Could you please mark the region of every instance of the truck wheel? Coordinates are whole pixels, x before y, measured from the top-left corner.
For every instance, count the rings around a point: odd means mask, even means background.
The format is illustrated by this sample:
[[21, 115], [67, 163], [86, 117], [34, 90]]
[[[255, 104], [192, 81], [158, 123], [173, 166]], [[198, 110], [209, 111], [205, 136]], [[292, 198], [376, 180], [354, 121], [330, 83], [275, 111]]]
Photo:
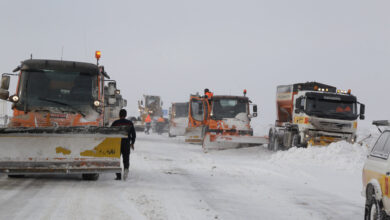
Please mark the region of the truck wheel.
[[301, 139], [299, 134], [295, 134], [292, 139], [292, 144], [294, 148], [294, 146], [297, 147], [301, 147], [300, 140]]
[[269, 136], [268, 142], [269, 140], [268, 147], [267, 145], [268, 150], [272, 151], [274, 147], [274, 135], [272, 129], [270, 129], [269, 132], [268, 138]]
[[277, 151], [281, 149], [281, 147], [279, 143], [279, 138], [277, 137], [272, 138], [274, 139], [273, 143], [273, 147], [272, 150], [276, 152]]
[[95, 181], [99, 178], [99, 174], [97, 173], [89, 173], [87, 174], [82, 174], [82, 179], [84, 180], [91, 181]]

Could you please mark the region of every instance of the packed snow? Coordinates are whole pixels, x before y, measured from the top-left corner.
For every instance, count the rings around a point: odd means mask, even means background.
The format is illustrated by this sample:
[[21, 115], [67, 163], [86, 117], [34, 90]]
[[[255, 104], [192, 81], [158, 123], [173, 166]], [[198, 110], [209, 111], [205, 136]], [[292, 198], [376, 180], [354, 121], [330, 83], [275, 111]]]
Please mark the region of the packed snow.
[[128, 181], [114, 181], [114, 174], [103, 174], [98, 181], [82, 181], [79, 175], [60, 176], [50, 175], [28, 176], [24, 178], [9, 178], [5, 175], [0, 175], [0, 219], [212, 219], [363, 219], [364, 199], [361, 195], [362, 184], [361, 177], [362, 168], [372, 137], [365, 140], [362, 145], [342, 142], [332, 144], [327, 147], [292, 148], [286, 151], [272, 152], [267, 150], [265, 146], [218, 151], [203, 152], [200, 145], [185, 144], [183, 137], [169, 138], [164, 135], [146, 135], [139, 133], [134, 150], [131, 155], [130, 175]]

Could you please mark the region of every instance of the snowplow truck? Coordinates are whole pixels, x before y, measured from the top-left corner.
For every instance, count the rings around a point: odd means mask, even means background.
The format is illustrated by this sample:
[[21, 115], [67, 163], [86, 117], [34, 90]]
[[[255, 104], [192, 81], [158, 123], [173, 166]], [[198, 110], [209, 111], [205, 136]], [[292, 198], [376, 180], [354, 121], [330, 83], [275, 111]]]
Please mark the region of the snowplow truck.
[[127, 106], [127, 100], [123, 98], [121, 94], [119, 89], [117, 89], [116, 81], [114, 80], [109, 80], [108, 84], [104, 87], [105, 91], [104, 102], [107, 103], [104, 113], [105, 113], [104, 118], [105, 116], [105, 126], [110, 126], [115, 120], [119, 119], [119, 111], [123, 108]]
[[264, 137], [253, 136], [253, 130], [250, 123], [252, 117], [257, 117], [257, 105], [253, 105], [253, 114], [250, 113], [250, 105], [251, 101], [245, 96], [246, 92], [245, 91], [244, 96], [233, 96], [217, 95], [210, 98], [197, 95], [190, 96], [189, 107], [189, 117], [188, 126], [186, 130], [186, 137], [185, 141], [189, 143], [200, 143], [205, 152], [215, 149], [216, 150], [229, 149], [243, 147], [256, 146], [268, 143], [268, 140]]
[[[268, 148], [275, 151], [281, 149], [287, 149], [293, 146], [302, 147], [306, 147], [309, 145], [316, 145], [325, 146], [333, 142], [344, 140], [352, 143], [356, 141], [357, 119], [364, 120], [365, 105], [358, 102], [356, 96], [352, 95], [350, 90], [340, 90], [333, 86], [315, 82], [309, 82], [305, 83], [299, 83], [291, 85], [282, 85], [277, 87], [276, 101], [277, 111], [277, 119], [274, 126], [269, 129], [269, 143]], [[360, 105], [360, 109], [358, 114], [358, 105]]]
[[148, 95], [143, 95], [144, 99], [145, 100], [139, 100], [138, 103], [138, 110], [140, 114], [140, 115], [139, 119], [141, 120], [136, 121], [134, 125], [136, 130], [140, 131], [144, 131], [145, 129], [145, 119], [149, 113], [152, 120], [152, 129], [155, 133], [156, 129], [156, 122], [159, 117], [164, 115], [163, 114], [162, 107], [163, 103], [161, 100], [160, 96]]
[[[75, 173], [82, 174], [82, 179], [96, 180], [101, 172], [121, 172], [120, 157], [120, 148], [121, 138], [127, 136], [128, 127], [105, 127], [109, 118], [104, 118], [105, 109], [110, 107], [110, 103], [104, 103], [105, 96], [115, 94], [105, 94], [104, 84], [106, 78], [110, 78], [104, 70], [104, 67], [89, 63], [55, 60], [30, 59], [24, 61], [13, 71], [17, 74], [3, 74], [1, 82], [0, 98], [12, 102], [13, 115], [8, 126], [0, 129], [0, 172], [6, 173], [10, 176], [29, 174], [62, 174]], [[15, 95], [9, 95], [10, 76], [18, 76]]]
[[188, 112], [189, 104], [188, 102], [184, 102], [182, 103], [172, 103], [172, 105], [169, 110], [169, 129], [168, 133], [169, 137], [181, 136], [185, 136], [185, 131], [187, 127], [188, 123]]

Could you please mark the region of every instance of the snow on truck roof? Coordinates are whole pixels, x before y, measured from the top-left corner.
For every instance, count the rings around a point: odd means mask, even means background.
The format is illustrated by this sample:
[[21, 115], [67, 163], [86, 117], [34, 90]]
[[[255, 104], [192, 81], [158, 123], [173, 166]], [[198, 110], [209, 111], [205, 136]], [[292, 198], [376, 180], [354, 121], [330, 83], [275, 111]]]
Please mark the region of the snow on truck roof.
[[281, 85], [277, 86], [277, 89], [278, 93], [291, 92], [306, 91], [315, 91], [315, 87], [320, 88], [328, 89], [329, 92], [331, 92], [335, 93], [337, 89], [336, 87], [329, 85], [321, 83], [316, 82], [312, 81], [314, 82], [298, 83], [287, 85]]
[[13, 71], [15, 72], [21, 70], [57, 70], [61, 71], [78, 72], [89, 73], [94, 75], [99, 73], [99, 67], [95, 64], [82, 62], [70, 61], [55, 60], [35, 59], [30, 59], [28, 60], [22, 61], [20, 66], [19, 66]]

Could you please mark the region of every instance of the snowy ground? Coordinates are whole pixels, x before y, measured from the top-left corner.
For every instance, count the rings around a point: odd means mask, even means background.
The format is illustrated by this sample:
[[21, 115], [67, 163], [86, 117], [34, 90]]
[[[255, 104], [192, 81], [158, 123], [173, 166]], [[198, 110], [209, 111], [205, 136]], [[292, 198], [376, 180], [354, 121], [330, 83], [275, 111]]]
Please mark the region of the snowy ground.
[[140, 134], [136, 144], [136, 151], [132, 153], [130, 176], [128, 181], [114, 181], [114, 174], [103, 174], [98, 181], [82, 181], [79, 176], [34, 176], [18, 179], [12, 179], [0, 174], [0, 219], [197, 219], [363, 219], [364, 199], [361, 195], [361, 171], [367, 150], [366, 146], [353, 145], [343, 142], [333, 144], [326, 148], [291, 149], [287, 151], [273, 153], [262, 147], [258, 147], [203, 153], [200, 146], [185, 144], [181, 138], [171, 138], [155, 135], [147, 136]]

